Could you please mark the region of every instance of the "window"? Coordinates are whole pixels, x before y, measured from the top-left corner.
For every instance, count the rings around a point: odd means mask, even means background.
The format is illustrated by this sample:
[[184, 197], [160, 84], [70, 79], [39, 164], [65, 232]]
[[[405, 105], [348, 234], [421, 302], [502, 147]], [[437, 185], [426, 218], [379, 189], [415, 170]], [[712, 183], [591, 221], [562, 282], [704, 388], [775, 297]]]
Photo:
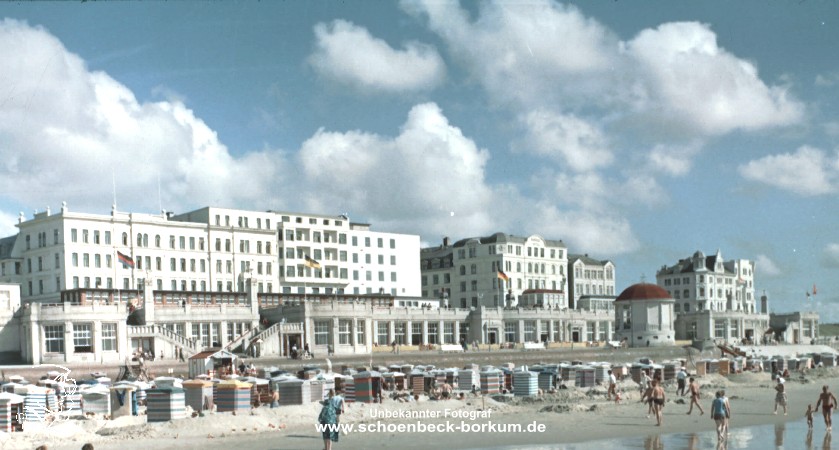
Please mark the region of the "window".
[[505, 342], [517, 342], [516, 331], [516, 324], [512, 322], [505, 322]]
[[535, 342], [538, 340], [536, 334], [536, 324], [534, 320], [525, 320], [524, 323], [524, 342]]
[[391, 344], [388, 340], [389, 330], [389, 326], [387, 322], [377, 322], [376, 339], [376, 343], [381, 346], [385, 346]]
[[339, 344], [344, 345], [349, 345], [350, 343], [351, 328], [352, 322], [351, 320], [341, 319], [339, 322]]
[[365, 340], [365, 320], [358, 320], [356, 324], [356, 345], [365, 345], [366, 341]]
[[438, 322], [428, 322], [427, 327], [427, 336], [429, 344], [439, 344], [438, 340], [439, 324]]
[[102, 351], [117, 351], [117, 323], [102, 323]]
[[716, 320], [714, 321], [715, 333], [715, 338], [725, 338], [725, 320]]
[[64, 325], [50, 325], [48, 326], [44, 326], [45, 344], [45, 351], [48, 353], [64, 353]]
[[71, 242], [75, 243], [78, 242], [78, 230], [74, 228], [75, 229], [71, 229]]
[[92, 352], [92, 341], [91, 324], [74, 324], [73, 329], [73, 338], [74, 352], [79, 353], [88, 353]]
[[315, 321], [314, 325], [315, 331], [315, 345], [328, 345], [329, 329], [330, 321]]
[[71, 258], [71, 263], [73, 267], [78, 267], [79, 262], [78, 253], [72, 253]]

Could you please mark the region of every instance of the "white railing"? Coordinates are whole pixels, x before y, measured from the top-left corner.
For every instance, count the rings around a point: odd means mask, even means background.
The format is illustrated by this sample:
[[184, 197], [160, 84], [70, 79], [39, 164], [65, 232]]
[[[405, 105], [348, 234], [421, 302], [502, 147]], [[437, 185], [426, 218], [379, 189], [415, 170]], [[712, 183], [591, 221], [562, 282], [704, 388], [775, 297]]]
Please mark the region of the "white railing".
[[185, 337], [159, 324], [154, 324], [152, 325], [138, 325], [128, 326], [127, 329], [129, 337], [134, 336], [152, 336], [157, 335], [172, 342], [193, 353], [197, 353], [198, 349], [193, 340]]

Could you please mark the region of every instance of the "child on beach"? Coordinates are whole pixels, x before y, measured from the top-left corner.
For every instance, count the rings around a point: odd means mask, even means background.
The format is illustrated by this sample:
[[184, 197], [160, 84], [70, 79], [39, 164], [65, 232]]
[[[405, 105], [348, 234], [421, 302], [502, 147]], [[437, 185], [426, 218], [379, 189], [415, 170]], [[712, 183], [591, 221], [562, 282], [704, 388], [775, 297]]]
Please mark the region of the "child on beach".
[[622, 391], [619, 389], [618, 388], [615, 392], [615, 403], [616, 405], [621, 404], [622, 398]]
[[813, 416], [814, 410], [812, 406], [812, 404], [808, 404], [807, 411], [806, 409], [805, 415], [807, 422], [808, 428], [813, 428]]

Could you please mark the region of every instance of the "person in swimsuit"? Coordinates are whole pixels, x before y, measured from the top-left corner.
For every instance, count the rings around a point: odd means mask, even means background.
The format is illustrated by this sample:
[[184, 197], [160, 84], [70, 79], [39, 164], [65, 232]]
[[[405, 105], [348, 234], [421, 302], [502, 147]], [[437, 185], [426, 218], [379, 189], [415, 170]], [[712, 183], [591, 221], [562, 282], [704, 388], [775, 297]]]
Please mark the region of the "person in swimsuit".
[[652, 390], [651, 394], [652, 406], [657, 422], [657, 426], [661, 426], [662, 422], [662, 412], [665, 402], [665, 393], [657, 378], [652, 381]]
[[816, 410], [821, 405], [827, 432], [832, 430], [832, 413], [837, 404], [837, 399], [833, 393], [829, 391], [829, 387], [824, 384], [823, 390], [816, 405]]
[[785, 381], [783, 377], [777, 377], [777, 383], [775, 387], [776, 393], [775, 402], [775, 406], [773, 414], [777, 414], [778, 406], [782, 406], [784, 411], [784, 415], [787, 415], [787, 396], [785, 390]]
[[730, 417], [730, 406], [723, 390], [718, 390], [712, 403], [711, 408], [712, 413], [711, 415], [716, 424], [716, 428], [718, 440], [721, 441], [725, 440], [728, 432], [728, 421]]
[[704, 411], [701, 406], [699, 402], [701, 394], [700, 393], [700, 385], [696, 382], [694, 377], [690, 377], [689, 394], [690, 392], [691, 400], [690, 407], [687, 415], [691, 415], [694, 404], [700, 411], [700, 415], [704, 415]]

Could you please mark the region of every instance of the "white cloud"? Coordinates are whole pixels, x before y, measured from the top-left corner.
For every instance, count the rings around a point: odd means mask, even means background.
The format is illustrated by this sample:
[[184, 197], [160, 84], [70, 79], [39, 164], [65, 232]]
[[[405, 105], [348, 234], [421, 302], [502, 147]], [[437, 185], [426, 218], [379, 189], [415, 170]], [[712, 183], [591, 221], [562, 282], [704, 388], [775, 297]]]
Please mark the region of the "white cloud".
[[822, 87], [831, 87], [839, 83], [839, 73], [833, 72], [834, 73], [821, 74], [817, 74], [814, 82], [815, 86]]
[[747, 163], [738, 167], [739, 173], [746, 179], [759, 182], [801, 195], [807, 196], [820, 195], [835, 192], [835, 181], [839, 164], [836, 155], [831, 157], [821, 150], [807, 146], [802, 146], [794, 153], [787, 153], [767, 156]]
[[299, 154], [299, 161], [309, 187], [304, 195], [308, 210], [321, 211], [356, 211], [380, 225], [391, 228], [420, 230], [431, 235], [483, 232], [489, 230], [494, 220], [487, 213], [494, 197], [484, 178], [484, 169], [489, 156], [487, 151], [479, 148], [456, 127], [452, 126], [435, 103], [415, 105], [397, 137], [386, 137], [359, 131], [335, 132], [320, 130], [303, 144]]
[[528, 103], [549, 101], [546, 97], [556, 99], [557, 90], [574, 97], [582, 93], [593, 95], [604, 86], [599, 83], [588, 85], [592, 72], [607, 74], [614, 67], [610, 56], [617, 51], [617, 39], [597, 21], [586, 18], [575, 6], [566, 6], [547, 0], [540, 0], [523, 3], [499, 2], [483, 2], [479, 4], [479, 16], [471, 22], [468, 14], [455, 2], [441, 2], [432, 0], [402, 1], [403, 8], [410, 13], [427, 18], [429, 27], [443, 38], [456, 59], [466, 64], [475, 76], [494, 97], [505, 100], [513, 100]]
[[690, 171], [693, 157], [700, 151], [702, 143], [697, 142], [684, 145], [669, 145], [659, 144], [654, 147], [648, 155], [648, 160], [652, 169], [670, 176], [684, 176]]
[[829, 268], [835, 268], [839, 267], [839, 243], [829, 243], [823, 251], [822, 260], [822, 265]]
[[775, 262], [768, 256], [763, 254], [759, 254], [756, 258], [755, 263], [756, 267], [756, 271], [762, 276], [771, 277], [775, 277], [782, 274], [782, 272]]
[[700, 133], [711, 135], [723, 134], [738, 129], [751, 130], [794, 123], [800, 120], [803, 114], [803, 106], [788, 96], [787, 89], [781, 86], [768, 86], [759, 78], [756, 66], [729, 53], [717, 45], [716, 36], [707, 25], [694, 22], [665, 23], [657, 28], [643, 30], [632, 40], [623, 45], [624, 51], [639, 68], [640, 82], [644, 85], [651, 108], [662, 107], [656, 115], [673, 125], [684, 122]]
[[607, 140], [599, 128], [592, 124], [573, 115], [558, 114], [544, 109], [532, 111], [520, 118], [526, 129], [526, 135], [524, 141], [516, 146], [519, 151], [548, 157], [563, 163], [563, 166], [575, 171], [587, 171], [609, 166], [614, 160], [613, 154], [608, 148]]
[[585, 17], [579, 9], [547, 0], [539, 0], [523, 3], [494, 1], [482, 3], [474, 19], [455, 2], [439, 2], [432, 0], [402, 0], [403, 9], [415, 15], [427, 18], [430, 29], [442, 37], [453, 55], [465, 64], [472, 74], [496, 100], [512, 102], [526, 111], [561, 104], [565, 111], [600, 109], [604, 116], [638, 129], [689, 137], [721, 135], [734, 130], [754, 130], [797, 123], [803, 115], [803, 106], [789, 95], [785, 86], [765, 84], [759, 77], [755, 65], [728, 52], [717, 45], [715, 33], [706, 25], [693, 22], [665, 23], [656, 28], [642, 30], [632, 41], [619, 41], [612, 31], [594, 19]]
[[320, 23], [315, 26], [316, 49], [309, 59], [310, 64], [319, 74], [339, 82], [364, 90], [400, 92], [432, 89], [441, 82], [445, 74], [445, 67], [442, 59], [432, 46], [412, 41], [404, 44], [404, 50], [395, 50], [381, 39], [371, 36], [367, 29], [343, 20], [336, 20], [328, 24]]
[[112, 197], [112, 179], [116, 180], [118, 206], [141, 210], [157, 210], [157, 178], [161, 182], [163, 207], [175, 211], [202, 204], [277, 206], [265, 204], [282, 178], [283, 157], [279, 151], [265, 151], [238, 158], [231, 155], [212, 130], [181, 102], [175, 99], [151, 103], [139, 102], [131, 91], [105, 73], [89, 71], [84, 61], [69, 51], [44, 29], [13, 20], [0, 21], [0, 61], [4, 62], [4, 87], [0, 94], [0, 133], [5, 143], [0, 148], [0, 191], [11, 194], [11, 201], [26, 205], [54, 205], [65, 199], [71, 209], [97, 211], [108, 208]]
[[635, 236], [628, 220], [615, 215], [600, 214], [581, 210], [562, 211], [550, 202], [533, 204], [532, 206], [538, 208], [539, 214], [528, 216], [530, 230], [543, 236], [561, 239], [575, 252], [611, 255], [617, 255], [637, 250], [641, 245]]

